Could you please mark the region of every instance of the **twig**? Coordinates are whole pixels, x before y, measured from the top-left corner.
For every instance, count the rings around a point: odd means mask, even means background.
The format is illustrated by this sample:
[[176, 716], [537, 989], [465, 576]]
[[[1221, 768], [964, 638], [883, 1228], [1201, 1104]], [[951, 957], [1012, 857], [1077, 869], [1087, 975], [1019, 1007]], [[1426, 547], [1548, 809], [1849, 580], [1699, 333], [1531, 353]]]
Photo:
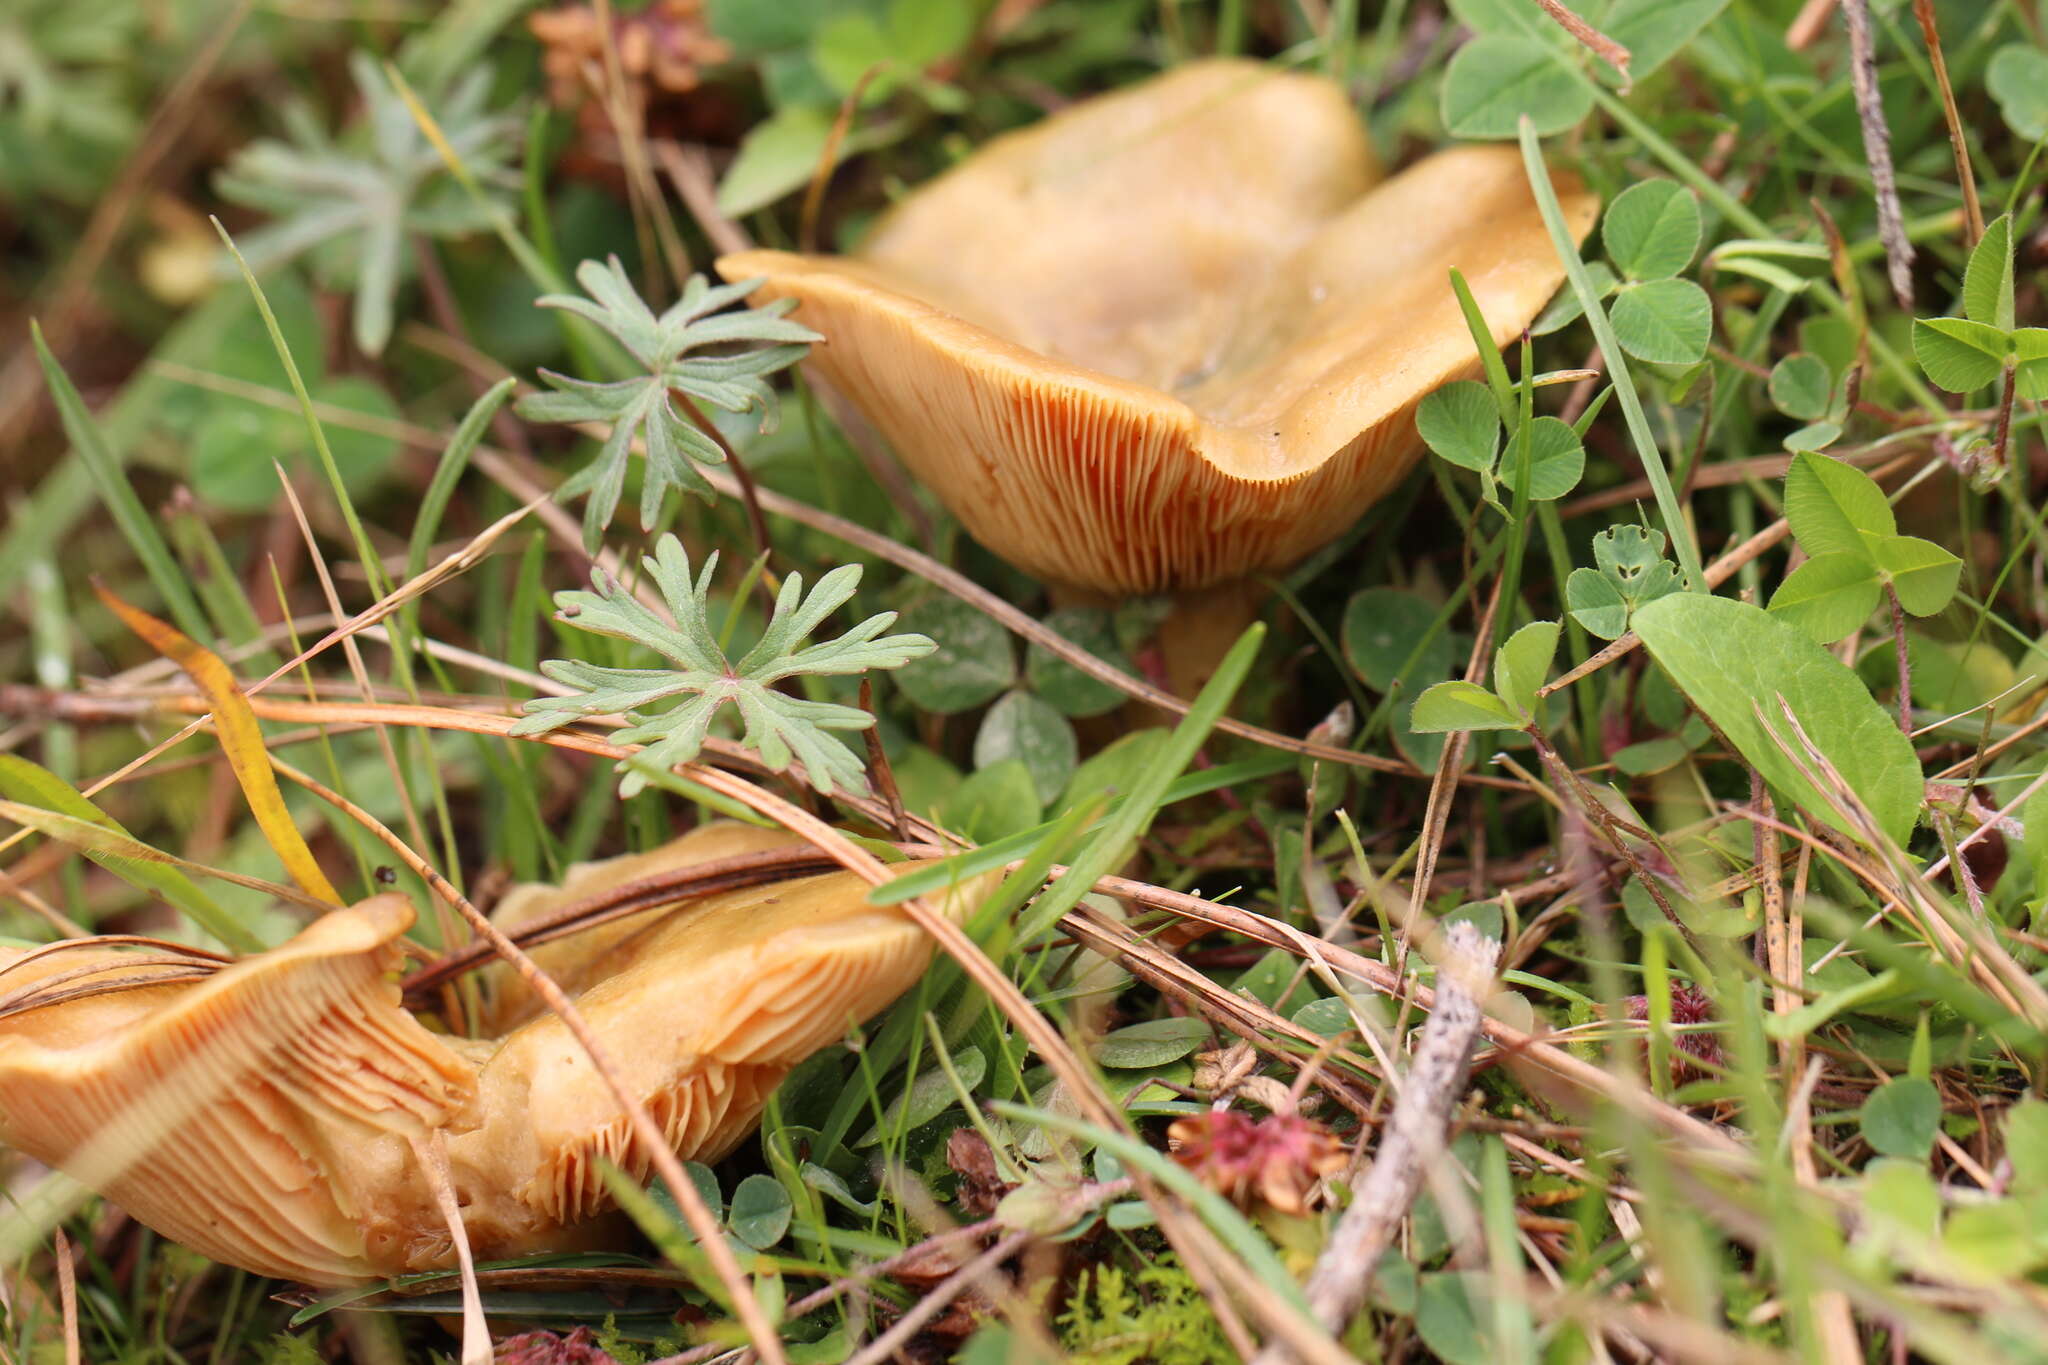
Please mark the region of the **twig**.
[[[1088, 676], [1116, 687], [1137, 700], [1179, 716], [1188, 713], [1189, 703], [1135, 678], [1069, 642], [1005, 600], [938, 561], [867, 528], [766, 488], [758, 492], [763, 507], [899, 565], [988, 615], [1007, 630], [1043, 647]], [[1322, 744], [1314, 744], [1222, 716], [1214, 728], [1271, 747], [1327, 761], [1414, 777], [1419, 774], [1412, 765]], [[706, 470], [706, 479], [721, 491], [735, 492], [738, 486], [717, 470]]]
[[1629, 68], [1631, 54], [1627, 48], [1593, 27], [1580, 16], [1557, 0], [1536, 0], [1537, 5], [1564, 30], [1616, 71], [1622, 79], [1622, 92], [1627, 93], [1631, 80]]
[[801, 207], [798, 240], [801, 251], [815, 251], [817, 227], [821, 215], [824, 190], [837, 167], [844, 143], [854, 117], [873, 78], [884, 69], [884, 64], [876, 63], [864, 70], [842, 102], [816, 164]]
[[1901, 307], [1910, 310], [1914, 305], [1911, 271], [1915, 251], [1905, 232], [1892, 163], [1889, 134], [1878, 89], [1876, 63], [1867, 0], [1839, 0], [1851, 47], [1851, 74], [1867, 162], [1871, 171], [1879, 224], [1879, 233], [1885, 252], [1890, 283]]
[[[1463, 1085], [1482, 1018], [1482, 1000], [1489, 987], [1500, 946], [1467, 922], [1458, 922], [1443, 934], [1434, 1006], [1414, 1052], [1409, 1072], [1383, 1132], [1375, 1160], [1319, 1257], [1305, 1287], [1312, 1313], [1332, 1334], [1341, 1334], [1364, 1300], [1379, 1261], [1418, 1194], [1428, 1167], [1447, 1151], [1447, 1126]], [[1253, 1365], [1279, 1365], [1288, 1357], [1270, 1347]]]
[[888, 1360], [977, 1279], [990, 1272], [1029, 1242], [1034, 1234], [1020, 1230], [998, 1241], [924, 1294], [893, 1324], [847, 1361], [847, 1365], [875, 1365]]
[[[889, 760], [881, 740], [879, 724], [874, 724], [864, 731], [868, 774], [876, 793], [887, 807], [890, 815], [889, 829], [898, 839], [905, 835], [905, 807]], [[858, 706], [872, 716], [877, 715], [873, 702], [872, 678], [864, 675], [859, 685]]]
[[1912, 710], [1910, 661], [1904, 608], [1894, 585], [1887, 580], [1885, 590], [1893, 633], [1898, 684], [1898, 711], [1901, 730], [1910, 739], [1914, 733]]
[[686, 145], [663, 139], [649, 144], [690, 214], [719, 253], [734, 253], [752, 248], [752, 240], [744, 230], [718, 207], [709, 155], [702, 146], [692, 144]]
[[1932, 0], [1914, 0], [1914, 12], [1920, 24], [1938, 90], [1942, 99], [1944, 116], [1956, 163], [1958, 179], [1963, 199], [1966, 230], [1965, 247], [1973, 247], [1984, 233], [1984, 222], [1971, 160], [1952, 85], [1949, 78]]
[[1807, 0], [1786, 30], [1785, 39], [1787, 47], [1796, 52], [1804, 50], [1819, 36], [1835, 6], [1837, 0]]

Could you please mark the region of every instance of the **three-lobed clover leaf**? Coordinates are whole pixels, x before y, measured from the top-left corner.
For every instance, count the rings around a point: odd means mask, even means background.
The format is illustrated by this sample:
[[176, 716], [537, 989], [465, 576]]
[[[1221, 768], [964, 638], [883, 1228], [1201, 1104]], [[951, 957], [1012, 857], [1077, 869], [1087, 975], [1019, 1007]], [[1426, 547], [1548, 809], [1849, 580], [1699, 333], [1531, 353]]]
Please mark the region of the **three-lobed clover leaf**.
[[[1608, 314], [1621, 348], [1634, 358], [1655, 364], [1690, 365], [1704, 358], [1712, 330], [1712, 306], [1704, 290], [1692, 281], [1678, 278], [1695, 257], [1703, 236], [1703, 220], [1693, 195], [1672, 180], [1654, 179], [1635, 184], [1615, 199], [1602, 219], [1602, 243], [1612, 266], [1590, 261], [1587, 268], [1599, 298], [1613, 297]], [[1575, 290], [1566, 289], [1549, 305], [1530, 330], [1540, 336], [1576, 321], [1583, 311]]]
[[1942, 610], [1953, 596], [1962, 570], [1960, 558], [1928, 540], [1899, 534], [1889, 501], [1869, 474], [1824, 455], [1804, 451], [1795, 457], [1785, 483], [1785, 515], [1795, 539], [1810, 557], [1784, 579], [1768, 603], [1770, 612], [1794, 623], [1820, 643], [1834, 643], [1860, 627], [1877, 608], [1888, 586], [1905, 612], [1922, 617]]
[[1586, 48], [1536, 6], [1521, 0], [1450, 0], [1453, 17], [1476, 36], [1461, 47], [1451, 61], [1441, 86], [1441, 116], [1445, 127], [1455, 138], [1513, 139], [1525, 114], [1542, 137], [1567, 130], [1593, 110], [1596, 88], [1584, 73], [1616, 86], [1642, 80], [1677, 53], [1727, 6], [1727, 0], [1575, 0], [1571, 8], [1628, 53], [1625, 72], [1589, 57]]
[[[364, 101], [364, 119], [334, 140], [303, 110], [286, 109], [292, 142], [260, 138], [237, 153], [216, 179], [217, 189], [229, 200], [270, 212], [278, 220], [241, 238], [240, 251], [254, 271], [307, 253], [325, 281], [353, 288], [353, 335], [360, 350], [380, 355], [392, 332], [396, 292], [410, 261], [409, 239], [417, 234], [452, 238], [489, 227], [493, 205], [469, 194], [449, 175], [442, 154], [421, 130], [411, 110], [369, 54], [360, 50], [350, 54], [350, 69]], [[475, 180], [488, 182], [500, 174], [510, 153], [513, 120], [486, 107], [492, 72], [478, 67], [456, 83], [433, 110], [434, 121], [451, 154]]]
[[1556, 622], [1535, 622], [1516, 632], [1495, 652], [1492, 689], [1462, 679], [1434, 684], [1418, 697], [1410, 713], [1410, 729], [1422, 733], [1527, 728], [1540, 722], [1543, 701], [1538, 691], [1547, 675], [1558, 643], [1561, 626]]
[[581, 717], [620, 714], [632, 723], [615, 738], [647, 747], [622, 765], [621, 794], [630, 796], [646, 786], [646, 769], [668, 769], [695, 759], [717, 713], [730, 703], [745, 723], [741, 742], [777, 773], [801, 762], [806, 779], [823, 794], [868, 792], [863, 762], [834, 732], [872, 727], [874, 717], [860, 708], [793, 697], [775, 689], [777, 681], [802, 676], [848, 675], [899, 666], [936, 648], [924, 635], [882, 635], [897, 617], [893, 611], [874, 615], [835, 639], [802, 646], [804, 639], [853, 595], [862, 575], [860, 565], [832, 569], [805, 597], [801, 575], [787, 576], [760, 641], [736, 662], [729, 661], [710, 622], [708, 600], [718, 555], [711, 554], [694, 580], [688, 556], [675, 536], [663, 535], [653, 556], [642, 560], [674, 618], [667, 621], [600, 570], [593, 570], [591, 591], [564, 591], [555, 597], [562, 621], [579, 629], [632, 641], [669, 659], [675, 667], [646, 669], [604, 667], [575, 659], [544, 662], [542, 673], [576, 691], [573, 696], [533, 698], [513, 734], [542, 734]]
[[634, 436], [641, 437], [646, 455], [640, 510], [642, 527], [654, 526], [671, 487], [711, 497], [713, 491], [696, 466], [721, 464], [725, 456], [716, 441], [674, 407], [673, 392], [738, 414], [760, 408], [763, 430], [771, 429], [777, 412], [767, 377], [796, 363], [819, 334], [784, 317], [795, 300], [779, 300], [764, 308], [721, 312], [759, 287], [759, 279], [713, 287], [701, 276], [691, 276], [678, 300], [658, 316], [640, 297], [615, 256], [606, 263], [583, 261], [575, 275], [588, 296], [547, 295], [537, 303], [579, 315], [615, 337], [646, 373], [614, 382], [589, 381], [543, 369], [539, 374], [555, 392], [528, 395], [517, 404], [519, 415], [538, 422], [607, 422], [611, 429], [597, 459], [562, 485], [563, 496], [588, 494], [583, 525], [585, 547], [594, 551], [622, 496]]
[[1576, 568], [1566, 580], [1566, 603], [1574, 619], [1591, 634], [1612, 641], [1627, 632], [1630, 615], [1639, 607], [1680, 588], [1678, 568], [1663, 556], [1665, 534], [1637, 525], [1616, 525], [1592, 537], [1592, 548], [1597, 568]]
[[1913, 352], [1933, 384], [1950, 392], [1967, 393], [1985, 387], [2011, 372], [2017, 397], [2037, 401], [2048, 397], [2048, 328], [2016, 326], [2011, 215], [2003, 215], [1988, 226], [1967, 262], [1962, 293], [1964, 317], [1915, 318], [1913, 325]]
[[1528, 497], [1534, 502], [1553, 501], [1573, 491], [1583, 474], [1585, 455], [1580, 435], [1573, 426], [1556, 417], [1540, 416], [1530, 420], [1525, 444], [1519, 439], [1510, 439], [1502, 451], [1502, 426], [1495, 400], [1485, 384], [1460, 379], [1433, 392], [1423, 400], [1417, 411], [1417, 428], [1427, 447], [1448, 462], [1480, 473], [1485, 501], [1501, 507], [1498, 490], [1512, 491], [1526, 461]]

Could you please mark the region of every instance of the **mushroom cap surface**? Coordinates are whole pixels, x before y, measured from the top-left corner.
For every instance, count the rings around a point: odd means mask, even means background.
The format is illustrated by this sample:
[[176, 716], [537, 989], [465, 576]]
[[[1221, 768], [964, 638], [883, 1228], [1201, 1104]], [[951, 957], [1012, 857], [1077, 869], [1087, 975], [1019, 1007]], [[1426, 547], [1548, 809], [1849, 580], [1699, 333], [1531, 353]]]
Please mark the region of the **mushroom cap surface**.
[[[431, 1033], [403, 1004], [395, 973], [414, 908], [392, 893], [323, 916], [281, 947], [225, 965], [201, 981], [186, 977], [99, 994], [71, 995], [73, 982], [141, 981], [133, 955], [87, 942], [55, 952], [0, 951], [0, 995], [47, 982], [63, 996], [0, 1017], [0, 1140], [77, 1177], [164, 1234], [215, 1259], [263, 1274], [329, 1286], [453, 1265], [453, 1242], [415, 1153], [415, 1139], [441, 1135], [470, 1244], [480, 1259], [588, 1246], [609, 1231], [600, 1157], [644, 1180], [650, 1163], [630, 1137], [627, 1118], [566, 1026], [509, 990], [501, 1036], [470, 1040]], [[744, 1138], [788, 1070], [902, 994], [927, 967], [933, 944], [898, 908], [868, 906], [864, 880], [836, 872], [695, 898], [549, 944], [537, 954], [571, 994], [626, 1083], [686, 1159], [717, 1160]], [[575, 868], [565, 886], [525, 889], [506, 898], [499, 918], [516, 923], [629, 880], [797, 841], [780, 832], [714, 824], [648, 853]], [[972, 882], [941, 902], [948, 913], [962, 915], [981, 886]]]
[[[1244, 61], [1201, 61], [1002, 136], [889, 211], [850, 257], [747, 250], [718, 261], [726, 279], [763, 278], [759, 299], [798, 298], [798, 318], [827, 336], [810, 360], [872, 419], [910, 468], [989, 549], [1046, 581], [1108, 592], [1184, 591], [1288, 566], [1341, 532], [1406, 473], [1419, 449], [1413, 411], [1427, 393], [1479, 366], [1447, 272], [1462, 270], [1497, 342], [1519, 334], [1564, 279], [1514, 148], [1472, 145], [1434, 154], [1381, 184], [1358, 118], [1333, 83]], [[1567, 223], [1580, 238], [1593, 226], [1598, 201], [1571, 176], [1555, 176]]]

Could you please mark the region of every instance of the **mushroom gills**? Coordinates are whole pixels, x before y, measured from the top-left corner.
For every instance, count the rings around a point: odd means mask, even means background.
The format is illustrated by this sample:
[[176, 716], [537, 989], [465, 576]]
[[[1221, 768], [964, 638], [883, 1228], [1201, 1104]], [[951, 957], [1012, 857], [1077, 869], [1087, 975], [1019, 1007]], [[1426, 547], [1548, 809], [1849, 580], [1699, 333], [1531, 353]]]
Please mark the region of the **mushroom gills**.
[[[1188, 592], [1286, 569], [1348, 528], [1404, 475], [1420, 450], [1413, 413], [1426, 394], [1479, 368], [1448, 273], [1462, 271], [1497, 342], [1520, 333], [1564, 278], [1514, 149], [1472, 145], [1437, 153], [1381, 183], [1362, 126], [1338, 86], [1246, 62], [1212, 60], [1076, 105], [1034, 126], [1002, 136], [894, 207], [849, 257], [748, 250], [720, 259], [726, 279], [763, 278], [762, 297], [799, 299], [798, 317], [827, 337], [808, 361], [865, 412], [915, 473], [988, 549], [1051, 584], [1117, 595]], [[1561, 174], [1558, 193], [1574, 235], [1591, 230], [1598, 200]]]
[[[522, 983], [500, 964], [486, 970], [502, 1031], [481, 1041], [433, 1034], [403, 1005], [394, 974], [414, 908], [390, 893], [326, 915], [279, 948], [223, 966], [209, 976], [59, 998], [0, 1017], [0, 1138], [99, 1191], [160, 1232], [215, 1259], [263, 1274], [329, 1286], [452, 1265], [452, 1238], [413, 1154], [413, 1139], [441, 1133], [469, 1241], [480, 1259], [585, 1247], [619, 1236], [600, 1162], [644, 1180], [649, 1162], [629, 1136], [626, 1116], [559, 1018], [534, 1014]], [[639, 913], [599, 934], [569, 936], [541, 950], [618, 1068], [683, 1157], [716, 1161], [744, 1139], [788, 1070], [894, 1000], [929, 964], [931, 941], [896, 909], [867, 905], [865, 881], [839, 872], [712, 895]], [[619, 883], [798, 841], [785, 834], [719, 823], [649, 853], [574, 868], [562, 888], [524, 888], [507, 897], [498, 918], [516, 924]], [[116, 948], [82, 945], [56, 953], [0, 952], [0, 990], [12, 991], [86, 968], [117, 974], [136, 959]], [[960, 916], [982, 889], [979, 882], [957, 888], [944, 904]]]

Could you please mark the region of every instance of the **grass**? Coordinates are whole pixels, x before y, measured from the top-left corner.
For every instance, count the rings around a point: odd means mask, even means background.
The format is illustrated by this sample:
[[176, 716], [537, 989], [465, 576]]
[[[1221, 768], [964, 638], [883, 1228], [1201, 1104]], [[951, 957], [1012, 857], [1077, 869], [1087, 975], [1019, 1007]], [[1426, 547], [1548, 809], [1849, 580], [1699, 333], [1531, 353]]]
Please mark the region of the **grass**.
[[[31, 822], [0, 824], [0, 936], [25, 946], [84, 931], [274, 945], [303, 921], [271, 888], [311, 857], [346, 901], [395, 885], [421, 906], [421, 958], [470, 941], [461, 907], [722, 816], [783, 825], [910, 914], [956, 875], [997, 885], [903, 999], [797, 1069], [736, 1153], [645, 1191], [613, 1181], [639, 1228], [606, 1250], [480, 1265], [474, 1286], [511, 1359], [561, 1360], [568, 1337], [620, 1361], [729, 1358], [752, 1327], [765, 1360], [1210, 1361], [1279, 1349], [1305, 1360], [2037, 1361], [2048, 1336], [2044, 706], [2048, 628], [2036, 470], [2043, 415], [2016, 351], [1949, 394], [1915, 319], [1976, 318], [1966, 176], [1987, 220], [2011, 213], [2014, 326], [2048, 325], [2040, 266], [2039, 21], [2028, 5], [1955, 3], [1900, 5], [1869, 7], [1903, 234], [1882, 236], [1843, 24], [1785, 0], [1580, 6], [1635, 55], [1626, 89], [1531, 4], [1047, 1], [1003, 28], [969, 0], [822, 9], [614, 7], [693, 53], [702, 83], [662, 85], [615, 48], [529, 33], [518, 5], [322, 12], [122, 0], [95, 37], [47, 2], [0, 18], [0, 328], [0, 465], [12, 511], [0, 535], [0, 753], [0, 797]], [[1479, 404], [1362, 523], [1284, 577], [1208, 692], [1162, 707], [1152, 602], [1064, 610], [898, 476], [868, 429], [797, 373], [778, 380], [781, 425], [713, 414], [748, 475], [637, 524], [639, 460], [593, 557], [575, 500], [548, 496], [596, 454], [605, 426], [521, 421], [537, 368], [608, 381], [636, 372], [607, 335], [532, 300], [612, 253], [657, 312], [736, 230], [765, 245], [851, 241], [892, 198], [1049, 107], [1226, 50], [1345, 80], [1384, 160], [1401, 166], [1460, 131], [1521, 146], [1579, 306], [1570, 321], [1499, 349], [1476, 328]], [[845, 624], [888, 610], [942, 649], [894, 673], [788, 680], [789, 697], [873, 708], [875, 794], [825, 798], [714, 728], [701, 756], [622, 800], [607, 729], [508, 734], [551, 658], [635, 667], [628, 645], [551, 620], [553, 594], [632, 567], [668, 531], [721, 560], [706, 619], [743, 653], [786, 575], [864, 566]], [[2, 1152], [0, 1358], [30, 1362], [425, 1361], [456, 1356], [465, 1285], [443, 1272], [338, 1293], [271, 1282], [204, 1260], [18, 1154]], [[208, 706], [93, 593], [93, 579], [228, 660], [285, 785], [242, 797], [254, 750], [193, 723]], [[324, 227], [252, 135], [331, 175], [381, 174], [401, 246]], [[1664, 272], [1615, 223], [1574, 247], [1548, 181], [1568, 171], [1604, 201], [1656, 202], [1697, 245]], [[1421, 1132], [1420, 1194], [1368, 1220], [1354, 1196], [1437, 1074], [1452, 1117]], [[1444, 926], [1463, 919], [1500, 945], [1499, 981], [1455, 1038], [1471, 990]], [[327, 234], [297, 259], [222, 257], [212, 217], [245, 246], [281, 219]], [[1725, 606], [1718, 640], [1650, 586], [1665, 572]], [[1548, 497], [1529, 452], [1562, 436], [1583, 448], [1580, 474]], [[1330, 1331], [1311, 1309], [1334, 1280], [1360, 1300]], [[1837, 584], [1818, 605], [1776, 596], [1796, 571]], [[1910, 242], [1910, 306], [1886, 266]], [[544, 68], [585, 93], [552, 104]], [[950, 860], [899, 881], [904, 856]]]

